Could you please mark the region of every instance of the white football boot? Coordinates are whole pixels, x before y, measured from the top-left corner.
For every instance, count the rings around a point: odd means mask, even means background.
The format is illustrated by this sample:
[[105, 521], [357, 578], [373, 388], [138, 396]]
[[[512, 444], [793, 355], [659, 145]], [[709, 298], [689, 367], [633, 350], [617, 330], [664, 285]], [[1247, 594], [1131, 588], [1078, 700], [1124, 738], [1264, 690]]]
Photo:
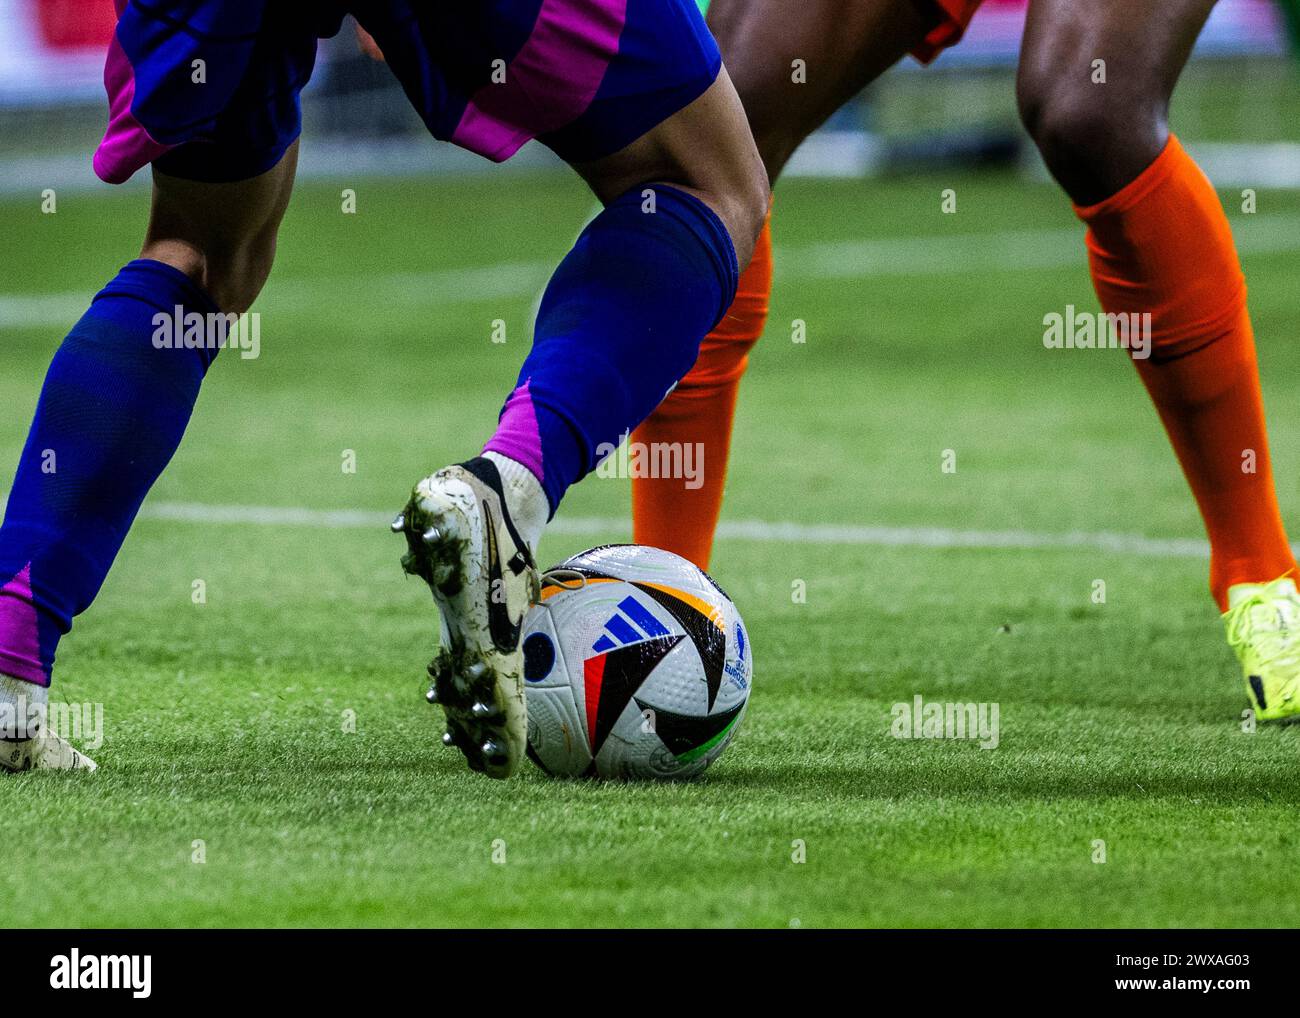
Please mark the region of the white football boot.
[[20, 772], [30, 770], [77, 770], [96, 771], [97, 763], [55, 733], [49, 733], [25, 740], [0, 739], [0, 771]]
[[[48, 705], [48, 689], [0, 675], [0, 716], [4, 716], [6, 731], [0, 733], [0, 771], [17, 772], [32, 770], [96, 770], [96, 763], [57, 734], [43, 727]], [[23, 738], [13, 737], [14, 726], [25, 732], [36, 730], [36, 734]], [[20, 714], [26, 722], [16, 721]]]
[[471, 768], [494, 778], [506, 778], [515, 772], [525, 755], [527, 721], [520, 640], [525, 615], [538, 596], [539, 579], [531, 550], [512, 521], [497, 466], [489, 458], [481, 457], [443, 469], [418, 484], [402, 514], [393, 521], [392, 530], [405, 534], [409, 550], [401, 561], [406, 571], [428, 582], [440, 614], [440, 647], [428, 671], [433, 680], [427, 699], [442, 706], [448, 724], [443, 744], [461, 749]]

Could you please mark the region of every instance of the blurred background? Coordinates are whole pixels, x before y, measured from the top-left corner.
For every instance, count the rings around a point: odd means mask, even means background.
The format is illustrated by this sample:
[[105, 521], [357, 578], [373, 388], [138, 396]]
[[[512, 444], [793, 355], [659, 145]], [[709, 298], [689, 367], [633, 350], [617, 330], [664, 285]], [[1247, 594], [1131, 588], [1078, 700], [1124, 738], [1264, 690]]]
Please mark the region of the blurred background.
[[[1041, 172], [1016, 123], [1012, 82], [1027, 0], [987, 0], [962, 43], [944, 53], [930, 69], [908, 60], [842, 112], [802, 151], [791, 172], [804, 175], [863, 176], [959, 163], [1021, 165], [1028, 174]], [[104, 48], [115, 20], [112, 0], [0, 0], [0, 191], [97, 186], [89, 167], [89, 155], [103, 130], [106, 111], [101, 80]], [[1176, 126], [1217, 184], [1291, 187], [1300, 186], [1300, 90], [1290, 64], [1300, 3], [1293, 0], [1219, 0], [1177, 96]], [[335, 38], [322, 41], [316, 74], [304, 95], [305, 120], [302, 175], [480, 173], [490, 164], [429, 139], [386, 68], [363, 57], [347, 25]], [[517, 170], [555, 165], [545, 151], [535, 144], [511, 165]]]

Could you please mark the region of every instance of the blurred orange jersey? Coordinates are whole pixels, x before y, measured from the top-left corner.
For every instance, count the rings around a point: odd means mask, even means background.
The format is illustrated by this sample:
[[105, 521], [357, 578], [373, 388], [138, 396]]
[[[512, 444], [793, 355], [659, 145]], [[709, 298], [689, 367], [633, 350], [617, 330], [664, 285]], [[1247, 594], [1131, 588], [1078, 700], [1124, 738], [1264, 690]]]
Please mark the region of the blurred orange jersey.
[[941, 11], [941, 20], [927, 36], [922, 44], [913, 50], [913, 55], [923, 63], [929, 63], [944, 49], [957, 43], [983, 0], [930, 0]]

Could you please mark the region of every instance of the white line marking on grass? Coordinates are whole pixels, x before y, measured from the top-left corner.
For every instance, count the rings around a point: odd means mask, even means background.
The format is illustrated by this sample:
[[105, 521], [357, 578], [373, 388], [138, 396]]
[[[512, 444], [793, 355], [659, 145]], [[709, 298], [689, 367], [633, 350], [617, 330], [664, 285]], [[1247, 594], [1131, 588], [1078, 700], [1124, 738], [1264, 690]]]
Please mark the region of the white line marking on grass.
[[82, 293], [24, 294], [0, 294], [0, 328], [42, 327], [56, 325], [70, 328], [87, 308], [93, 295], [92, 291]]
[[[835, 242], [823, 242], [796, 249], [778, 248], [776, 259], [781, 276], [793, 278], [839, 279], [962, 273], [1015, 272], [1058, 268], [1079, 265], [1081, 272], [1086, 268], [1083, 225], [1067, 228], [904, 238], [873, 238]], [[1252, 218], [1249, 222], [1238, 221], [1235, 240], [1242, 254], [1268, 254], [1300, 250], [1300, 216], [1279, 214]]]
[[[778, 247], [776, 258], [780, 279], [865, 279], [917, 275], [995, 273], [1052, 269], [1076, 265], [1084, 272], [1083, 226], [1067, 228], [831, 241], [795, 247]], [[272, 312], [313, 310], [335, 316], [341, 302], [362, 306], [410, 308], [467, 304], [500, 299], [537, 297], [555, 266], [549, 262], [517, 262], [425, 272], [360, 274], [343, 277], [273, 278], [254, 310]], [[69, 326], [86, 310], [91, 291], [44, 294], [0, 293], [0, 328]], [[1237, 223], [1237, 245], [1243, 255], [1300, 251], [1300, 215], [1259, 215]]]
[[[1157, 539], [1135, 534], [1100, 532], [1039, 533], [1021, 530], [993, 531], [963, 530], [935, 527], [890, 527], [739, 520], [721, 522], [716, 535], [721, 539], [767, 543], [852, 546], [1043, 550], [1085, 550], [1169, 558], [1209, 558], [1208, 542], [1197, 539]], [[234, 524], [382, 530], [395, 515], [355, 510], [322, 510], [305, 508], [161, 502], [145, 506], [141, 519], [204, 524]], [[627, 535], [630, 522], [625, 518], [601, 517], [569, 517], [560, 515], [549, 525], [548, 532], [565, 535]]]

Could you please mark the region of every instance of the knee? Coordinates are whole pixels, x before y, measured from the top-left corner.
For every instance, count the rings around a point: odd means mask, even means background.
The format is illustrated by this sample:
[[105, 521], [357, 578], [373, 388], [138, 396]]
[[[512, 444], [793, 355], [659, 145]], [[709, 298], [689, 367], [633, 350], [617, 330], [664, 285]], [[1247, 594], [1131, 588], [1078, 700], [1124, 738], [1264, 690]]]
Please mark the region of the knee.
[[756, 158], [748, 172], [738, 174], [719, 198], [724, 221], [731, 236], [741, 272], [749, 264], [769, 211], [771, 196], [767, 175], [761, 163]]
[[808, 122], [808, 112], [804, 105], [791, 100], [788, 80], [774, 75], [770, 61], [758, 62], [751, 59], [742, 59], [728, 65], [737, 94], [740, 98], [753, 139], [763, 166], [769, 189], [780, 176], [793, 154], [820, 121]]
[[142, 257], [155, 258], [178, 267], [208, 293], [223, 312], [241, 313], [249, 309], [267, 280], [274, 258], [277, 233], [290, 194], [296, 149], [291, 150], [275, 169], [247, 181], [224, 184], [200, 183], [155, 173], [152, 211]]
[[241, 313], [249, 309], [261, 291], [270, 273], [275, 253], [275, 237], [273, 233], [268, 236], [251, 237], [234, 244], [197, 238], [151, 238], [144, 247], [140, 256], [164, 262], [184, 272], [200, 286], [223, 312]]
[[1020, 118], [1050, 171], [1077, 200], [1099, 198], [1117, 190], [1158, 153], [1167, 131], [1157, 101], [1139, 96], [1117, 94], [1116, 86], [1094, 85], [1090, 80], [1065, 84], [1057, 74], [1022, 75], [1017, 82], [1017, 101]]
[[766, 172], [759, 172], [750, 180], [745, 199], [745, 236], [750, 255], [742, 265], [742, 269], [750, 262], [756, 245], [765, 223], [771, 206], [771, 191]]
[[739, 126], [734, 133], [724, 172], [718, 176], [720, 196], [725, 210], [723, 216], [729, 228], [741, 271], [749, 264], [769, 211], [771, 202], [771, 182], [759, 141], [759, 131], [747, 116], [737, 93], [732, 113]]
[[1020, 118], [1031, 138], [1051, 167], [1088, 161], [1111, 133], [1112, 127], [1103, 97], [1091, 95], [1086, 89], [1065, 87], [1057, 83], [1046, 84], [1022, 79], [1017, 88], [1017, 101]]

